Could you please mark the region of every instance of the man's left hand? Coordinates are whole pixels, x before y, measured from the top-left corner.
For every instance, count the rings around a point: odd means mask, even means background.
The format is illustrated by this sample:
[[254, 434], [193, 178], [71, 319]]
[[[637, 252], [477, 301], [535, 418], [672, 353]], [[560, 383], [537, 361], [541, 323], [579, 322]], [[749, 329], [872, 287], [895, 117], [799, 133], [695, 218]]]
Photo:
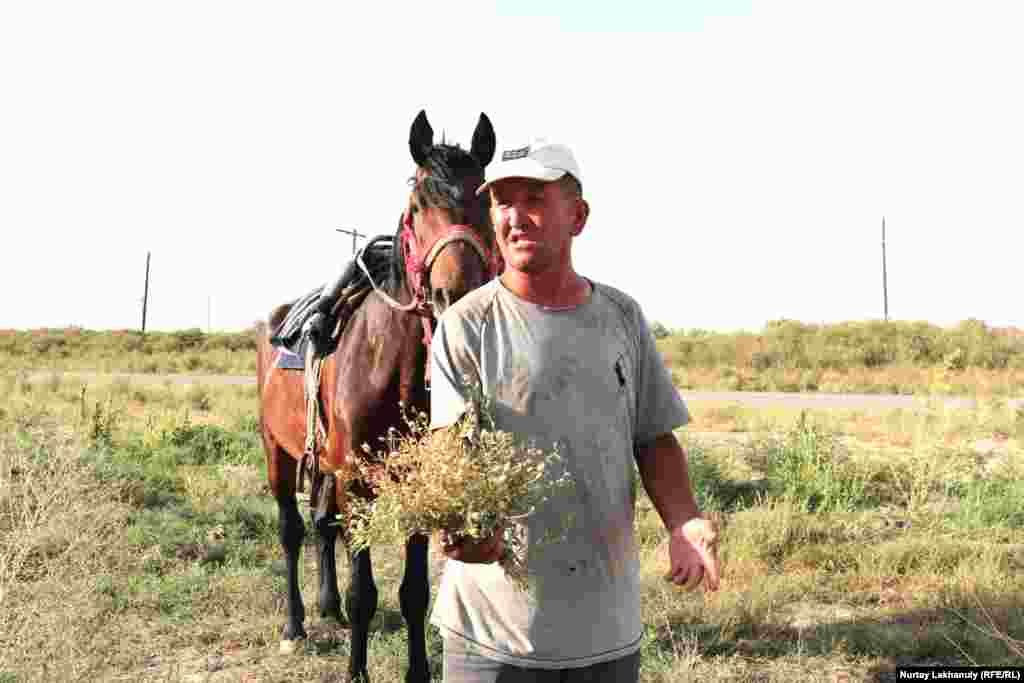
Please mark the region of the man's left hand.
[[713, 520], [697, 517], [672, 530], [669, 545], [670, 572], [665, 578], [689, 590], [696, 588], [703, 580], [706, 591], [716, 591], [719, 587], [721, 566], [718, 556], [719, 530], [717, 523]]

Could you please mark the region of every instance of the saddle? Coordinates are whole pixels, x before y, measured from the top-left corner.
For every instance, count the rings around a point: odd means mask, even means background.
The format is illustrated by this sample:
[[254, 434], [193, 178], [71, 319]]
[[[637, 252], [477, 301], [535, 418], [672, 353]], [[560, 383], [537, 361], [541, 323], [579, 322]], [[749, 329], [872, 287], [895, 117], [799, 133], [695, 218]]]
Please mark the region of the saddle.
[[[389, 235], [381, 235], [374, 238], [357, 252], [354, 258], [348, 262], [337, 279], [314, 289], [292, 301], [290, 310], [271, 335], [270, 342], [272, 346], [283, 348], [300, 357], [305, 357], [311, 342], [316, 355], [322, 357], [330, 354], [336, 349], [339, 338], [349, 318], [373, 287], [367, 274], [359, 265], [360, 258], [375, 283], [387, 280], [391, 264], [395, 238]], [[315, 327], [306, 324], [319, 314], [322, 318]]]
[[[325, 515], [329, 495], [322, 495], [321, 488], [334, 486], [334, 476], [320, 477], [318, 445], [326, 439], [324, 412], [319, 391], [323, 359], [334, 352], [347, 323], [374, 286], [387, 280], [393, 257], [394, 237], [382, 235], [374, 238], [356, 253], [337, 279], [313, 290], [293, 301], [288, 313], [270, 336], [270, 344], [289, 352], [280, 356], [277, 367], [303, 370], [306, 417], [306, 434], [304, 451], [297, 470], [296, 490], [302, 492], [306, 475], [312, 480], [311, 505], [319, 515]], [[280, 358], [290, 355], [293, 361], [280, 364]]]

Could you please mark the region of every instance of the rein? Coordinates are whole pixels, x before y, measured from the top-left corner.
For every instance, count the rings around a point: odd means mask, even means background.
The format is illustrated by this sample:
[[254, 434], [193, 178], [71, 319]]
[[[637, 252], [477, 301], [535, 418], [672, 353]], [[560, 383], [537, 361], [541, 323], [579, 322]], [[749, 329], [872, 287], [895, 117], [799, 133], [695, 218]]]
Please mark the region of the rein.
[[496, 274], [497, 266], [496, 256], [482, 242], [472, 229], [466, 225], [453, 225], [430, 246], [421, 258], [415, 247], [415, 236], [408, 227], [403, 227], [401, 239], [406, 271], [410, 281], [413, 285], [415, 299], [430, 304], [426, 297], [426, 285], [432, 265], [445, 246], [457, 242], [464, 242], [469, 244], [475, 251], [488, 271], [492, 276]]
[[427, 297], [427, 285], [431, 268], [437, 257], [447, 245], [457, 242], [467, 242], [479, 257], [492, 278], [500, 271], [500, 258], [495, 251], [488, 249], [469, 225], [452, 225], [445, 233], [438, 237], [422, 255], [416, 248], [415, 235], [408, 226], [404, 226], [401, 233], [401, 247], [408, 281], [412, 289], [413, 299], [407, 304], [401, 304], [383, 290], [374, 280], [363, 259], [363, 250], [358, 251], [355, 258], [358, 265], [368, 279], [372, 287], [391, 308], [404, 313], [414, 313], [426, 319], [423, 326], [424, 330], [423, 342], [428, 351], [428, 360], [426, 370], [426, 382], [430, 380], [429, 350], [431, 346], [433, 328], [431, 322], [436, 320], [433, 302]]

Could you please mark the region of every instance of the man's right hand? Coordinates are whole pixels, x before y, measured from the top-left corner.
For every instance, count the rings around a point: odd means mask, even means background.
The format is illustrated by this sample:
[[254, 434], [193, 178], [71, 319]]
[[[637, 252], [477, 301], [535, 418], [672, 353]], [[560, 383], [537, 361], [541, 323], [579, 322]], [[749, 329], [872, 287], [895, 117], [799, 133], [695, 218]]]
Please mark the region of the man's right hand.
[[447, 558], [467, 563], [492, 563], [498, 561], [504, 552], [504, 529], [499, 529], [496, 534], [486, 539], [476, 540], [471, 540], [464, 537], [452, 537], [446, 532], [441, 533], [442, 550]]

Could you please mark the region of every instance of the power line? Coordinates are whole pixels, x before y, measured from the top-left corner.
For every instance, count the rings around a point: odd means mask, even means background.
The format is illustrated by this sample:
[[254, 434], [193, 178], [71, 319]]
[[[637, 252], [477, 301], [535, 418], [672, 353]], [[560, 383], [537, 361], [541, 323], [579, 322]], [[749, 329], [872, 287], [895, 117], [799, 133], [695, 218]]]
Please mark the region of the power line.
[[150, 259], [151, 253], [147, 251], [144, 288], [144, 294], [142, 300], [142, 326], [141, 331], [145, 335], [146, 327], [147, 306], [148, 300], [149, 272], [150, 270]]
[[352, 235], [352, 252], [354, 256], [357, 250], [357, 240], [360, 236], [364, 238], [368, 235], [359, 232], [355, 229], [350, 230], [340, 229], [340, 228], [335, 231], [342, 233]]
[[884, 317], [886, 323], [889, 319], [888, 299], [887, 286], [887, 273], [886, 250], [885, 219], [883, 215], [882, 220], [882, 275], [883, 295]]

